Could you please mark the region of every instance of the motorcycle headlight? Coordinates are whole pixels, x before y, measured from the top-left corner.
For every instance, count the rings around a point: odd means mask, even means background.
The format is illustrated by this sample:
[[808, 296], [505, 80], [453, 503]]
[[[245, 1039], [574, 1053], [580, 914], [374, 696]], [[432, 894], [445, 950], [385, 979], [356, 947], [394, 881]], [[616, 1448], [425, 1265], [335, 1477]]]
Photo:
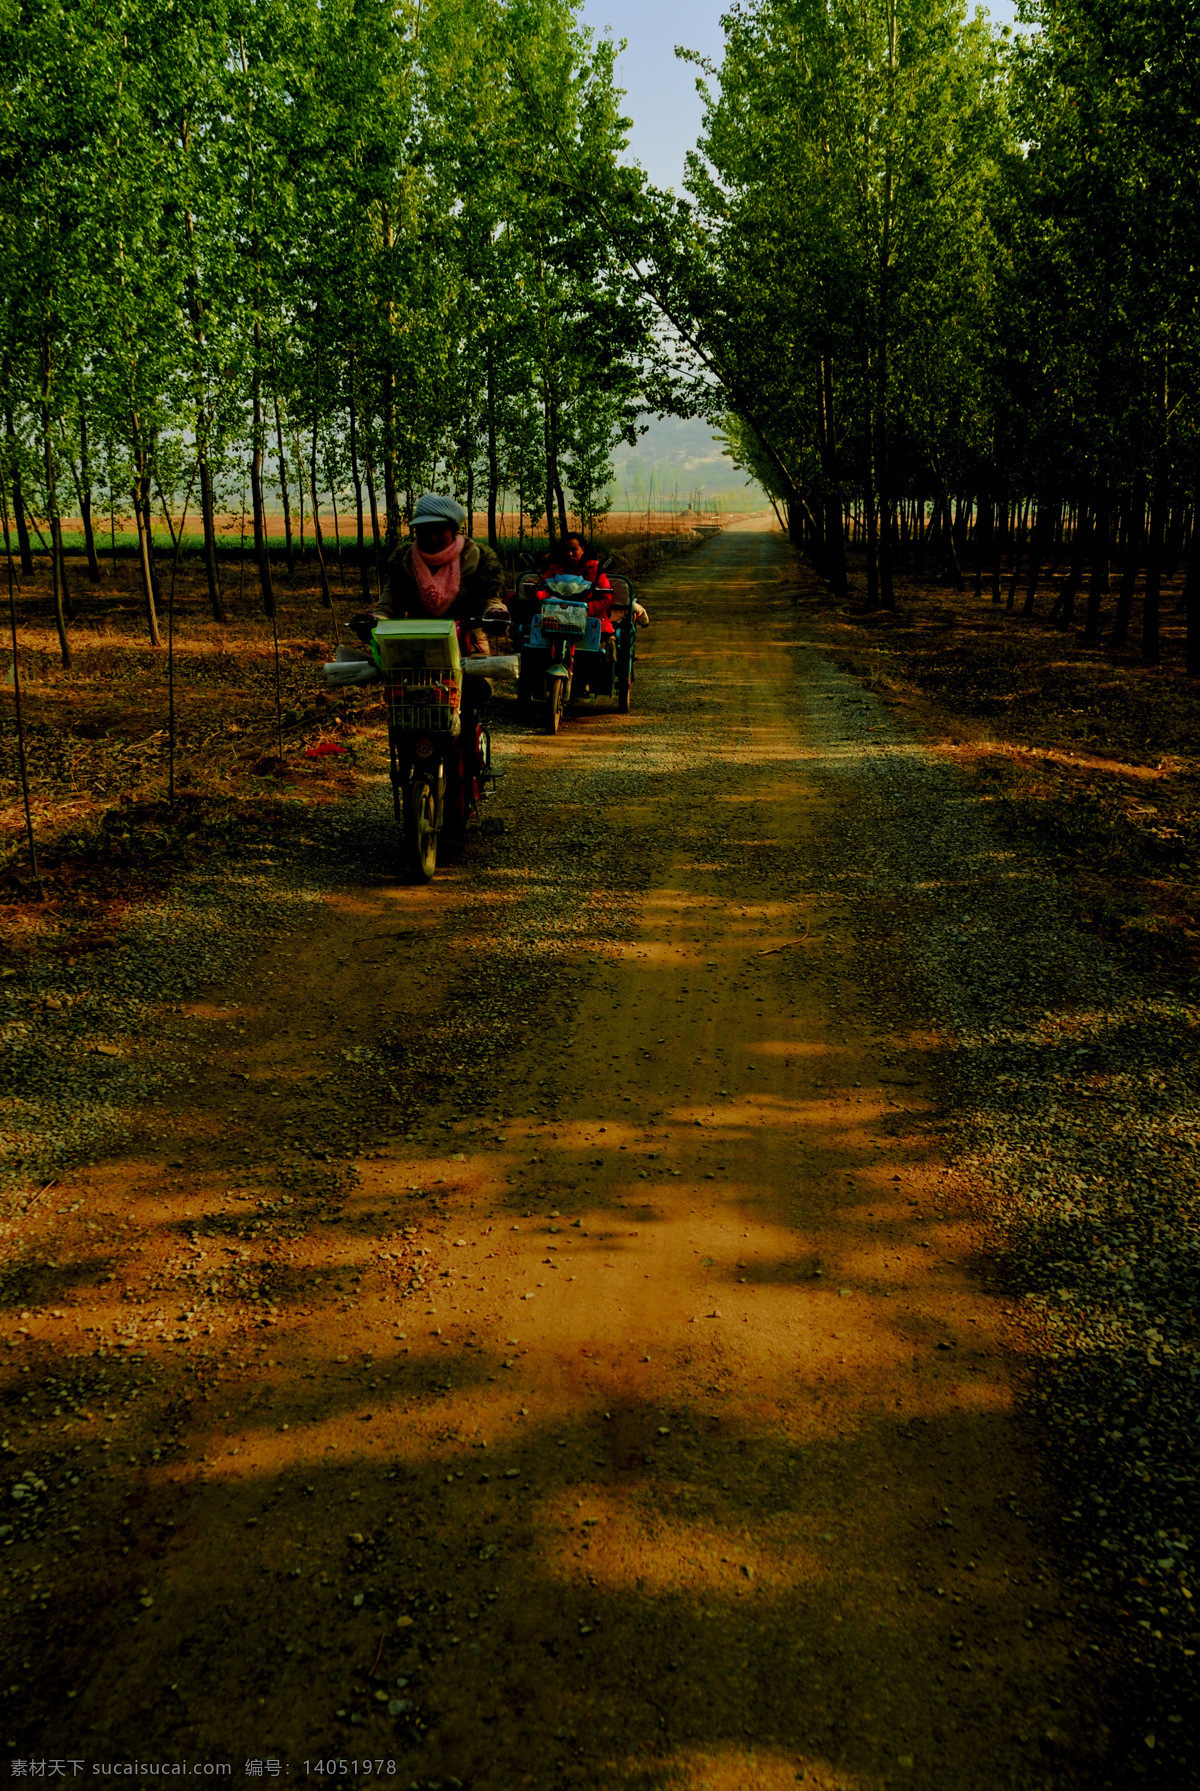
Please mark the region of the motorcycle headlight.
[[425, 739], [418, 742], [415, 748], [415, 753], [416, 757], [423, 760], [427, 760], [433, 757], [434, 751], [434, 747], [432, 741]]

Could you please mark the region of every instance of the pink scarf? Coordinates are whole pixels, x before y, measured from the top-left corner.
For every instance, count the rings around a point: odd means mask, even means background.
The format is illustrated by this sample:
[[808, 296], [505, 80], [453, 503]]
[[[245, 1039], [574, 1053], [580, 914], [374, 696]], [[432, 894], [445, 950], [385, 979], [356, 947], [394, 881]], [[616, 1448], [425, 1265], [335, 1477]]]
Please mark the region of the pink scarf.
[[446, 549], [430, 555], [423, 554], [415, 540], [412, 544], [411, 557], [413, 571], [422, 605], [430, 615], [442, 617], [450, 608], [459, 592], [461, 577], [461, 560], [467, 538], [459, 534]]

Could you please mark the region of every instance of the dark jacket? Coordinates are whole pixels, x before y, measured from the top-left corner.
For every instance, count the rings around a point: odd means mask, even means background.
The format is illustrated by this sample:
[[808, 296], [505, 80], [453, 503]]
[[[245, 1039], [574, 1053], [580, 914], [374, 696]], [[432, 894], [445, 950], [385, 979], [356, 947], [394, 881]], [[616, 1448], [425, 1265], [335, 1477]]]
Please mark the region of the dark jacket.
[[[487, 545], [469, 539], [463, 550], [459, 593], [445, 615], [446, 619], [462, 620], [481, 616], [490, 601], [499, 597], [502, 581], [502, 565], [496, 553]], [[388, 590], [375, 606], [375, 613], [382, 619], [421, 619], [428, 614], [422, 603], [412, 568], [412, 542], [397, 549], [388, 565]]]

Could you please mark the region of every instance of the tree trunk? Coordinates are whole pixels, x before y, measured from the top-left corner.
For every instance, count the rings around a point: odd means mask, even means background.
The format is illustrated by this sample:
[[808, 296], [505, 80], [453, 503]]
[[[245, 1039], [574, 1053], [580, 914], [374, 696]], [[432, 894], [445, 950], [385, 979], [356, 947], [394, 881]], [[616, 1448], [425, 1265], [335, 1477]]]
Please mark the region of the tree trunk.
[[[210, 604], [214, 620], [220, 624], [227, 621], [220, 581], [216, 547], [213, 481], [208, 455], [208, 415], [202, 402], [198, 409], [196, 426], [197, 466], [199, 476], [205, 570]], [[185, 211], [185, 228], [192, 259], [192, 269], [188, 279], [188, 307], [193, 329], [195, 370], [198, 386], [202, 387], [204, 376], [203, 350], [205, 337], [195, 255], [195, 227], [193, 213], [189, 209]], [[190, 126], [186, 114], [180, 125], [181, 141], [186, 154], [190, 143]], [[173, 605], [169, 617], [173, 643]]]
[[1195, 540], [1196, 528], [1196, 518], [1191, 504], [1183, 507], [1184, 520], [1180, 551], [1181, 560], [1185, 566], [1185, 573], [1179, 596], [1173, 613], [1177, 615], [1186, 615], [1191, 601], [1190, 582], [1192, 571], [1192, 548]]
[[220, 582], [216, 545], [213, 486], [211, 470], [207, 455], [206, 438], [207, 418], [202, 412], [197, 425], [198, 461], [204, 545], [204, 556], [209, 598], [214, 621], [225, 624], [227, 619]]
[[826, 493], [825, 502], [825, 561], [830, 585], [836, 596], [843, 602], [846, 598], [848, 589], [844, 539], [843, 506], [840, 490]]
[[13, 414], [11, 406], [6, 406], [5, 415], [14, 520], [23, 575], [30, 576], [33, 571], [33, 562], [19, 466], [18, 445]]
[[66, 629], [61, 526], [59, 514], [51, 430], [51, 355], [48, 341], [44, 340], [42, 350], [42, 410], [44, 469], [51, 538], [52, 581], [55, 624], [64, 668], [71, 666], [71, 651]]
[[1087, 539], [1087, 520], [1088, 514], [1085, 504], [1079, 503], [1072, 538], [1072, 554], [1069, 572], [1051, 611], [1050, 620], [1066, 628], [1073, 624], [1076, 597], [1082, 585]]
[[297, 486], [298, 492], [299, 551], [302, 561], [306, 555], [305, 510], [305, 482], [303, 474], [304, 461], [301, 435], [298, 428], [293, 439], [294, 454], [298, 472]]
[[982, 601], [985, 547], [992, 509], [990, 497], [986, 504], [982, 490], [978, 495], [974, 533], [975, 563], [974, 594], [977, 600]]
[[894, 507], [891, 489], [888, 433], [886, 411], [888, 388], [888, 345], [886, 331], [882, 329], [878, 346], [876, 421], [876, 477], [879, 509], [878, 558], [878, 599], [882, 608], [893, 613], [896, 607], [894, 588], [892, 544], [894, 528]]
[[962, 592], [965, 583], [959, 558], [952, 524], [951, 501], [947, 492], [943, 489], [941, 493], [941, 512], [944, 532], [943, 537], [945, 558], [943, 577], [957, 591]]
[[1011, 572], [1006, 607], [1006, 613], [1012, 613], [1015, 605], [1015, 598], [1019, 580], [1021, 560], [1027, 538], [1031, 503], [1029, 498], [1019, 505], [1018, 521], [1012, 547]]
[[331, 608], [332, 604], [324, 554], [324, 543], [319, 508], [317, 472], [318, 419], [315, 407], [314, 410], [310, 457], [310, 495], [313, 532], [318, 562], [322, 601], [324, 607]]
[[365, 599], [370, 600], [370, 581], [366, 553], [362, 486], [358, 457], [357, 434], [357, 382], [355, 356], [352, 348], [349, 359], [349, 443], [352, 478], [355, 496], [357, 535], [357, 548], [361, 588]]
[[135, 415], [132, 421], [135, 478], [131, 492], [138, 538], [140, 567], [150, 643], [156, 647], [161, 644], [157, 617], [156, 582], [153, 566], [153, 549], [149, 515], [149, 477], [146, 465], [146, 457], [139, 421]]
[[1100, 618], [1102, 599], [1108, 584], [1108, 560], [1110, 517], [1110, 496], [1106, 473], [1102, 472], [1097, 475], [1095, 512], [1091, 544], [1091, 571], [1085, 625], [1085, 644], [1095, 644], [1099, 637]]
[[1110, 644], [1114, 649], [1126, 646], [1130, 626], [1137, 573], [1144, 543], [1146, 482], [1143, 470], [1139, 468], [1135, 475], [1128, 508], [1125, 532], [1125, 554]]
[[822, 577], [826, 576], [827, 561], [826, 544], [826, 515], [824, 505], [818, 502], [813, 510], [805, 505], [809, 555], [815, 568]]
[[555, 545], [554, 490], [554, 473], [551, 446], [550, 406], [548, 395], [544, 405], [543, 426], [544, 430], [545, 488], [545, 503], [547, 522], [548, 550], [553, 553]]
[[173, 567], [177, 570], [182, 537], [177, 537], [164, 492], [161, 484], [156, 475], [154, 482], [167, 527], [173, 550]]
[[1035, 514], [1027, 575], [1026, 591], [1022, 614], [1028, 618], [1033, 616], [1036, 597], [1043, 562], [1053, 523], [1052, 506], [1039, 492], [1035, 501]]
[[390, 562], [400, 543], [400, 508], [398, 500], [397, 451], [396, 441], [397, 429], [394, 374], [389, 364], [383, 371], [382, 401], [384, 430], [384, 551], [385, 563]]
[[5, 410], [4, 419], [9, 437], [9, 472], [13, 481], [13, 524], [16, 529], [16, 541], [21, 554], [21, 570], [27, 578], [34, 569], [34, 555], [29, 543], [29, 520], [25, 514], [25, 494], [21, 485], [21, 469], [12, 410]]
[[864, 477], [862, 494], [866, 555], [866, 599], [868, 610], [876, 609], [879, 601], [878, 541], [876, 502], [876, 477], [875, 454], [877, 442], [874, 413], [872, 408], [873, 384], [870, 376], [869, 353], [864, 341], [862, 370], [864, 391], [867, 395], [866, 410], [863, 428], [863, 451]]
[[469, 459], [467, 470], [466, 507], [467, 511], [466, 534], [468, 539], [473, 538], [474, 530], [474, 464]]
[[864, 492], [864, 506], [866, 547], [867, 607], [873, 609], [878, 606], [879, 598], [878, 553], [878, 533], [877, 516], [874, 492], [867, 488]]
[[1186, 505], [1181, 502], [1170, 507], [1166, 530], [1164, 553], [1164, 571], [1166, 576], [1172, 577], [1177, 574], [1182, 558], [1186, 527]]
[[339, 573], [344, 587], [345, 579], [340, 534], [340, 524], [336, 496], [336, 483], [333, 476], [329, 453], [327, 439], [326, 446], [326, 477], [330, 485], [331, 505], [333, 513], [335, 533], [335, 543]]
[[923, 580], [928, 536], [929, 520], [926, 515], [926, 500], [923, 494], [916, 502], [916, 514], [914, 524], [915, 554], [914, 559], [914, 577], [917, 582]]
[[365, 446], [365, 461], [369, 506], [372, 528], [378, 590], [382, 594], [383, 586], [383, 564], [374, 472], [373, 460], [368, 442]]
[[1200, 476], [1198, 474], [1194, 500], [1189, 554], [1183, 595], [1186, 608], [1186, 672], [1192, 678], [1200, 677]]
[[1002, 598], [1002, 565], [1009, 524], [1010, 495], [1006, 486], [994, 511], [994, 527], [992, 543], [991, 590], [991, 599], [993, 606], [999, 606]]
[[275, 613], [275, 602], [266, 533], [266, 522], [263, 485], [263, 453], [264, 431], [261, 382], [261, 323], [256, 315], [253, 330], [254, 362], [252, 378], [252, 425], [251, 492], [254, 543], [265, 615], [272, 618]]
[[90, 466], [86, 415], [80, 414], [80, 467], [79, 496], [90, 582], [97, 585], [101, 579], [101, 570], [96, 549], [92, 519], [92, 493], [90, 479]]
[[493, 357], [489, 347], [486, 366], [487, 440], [488, 472], [487, 523], [489, 544], [495, 551], [499, 546], [497, 512], [499, 487], [494, 375]]
[[154, 541], [154, 530], [151, 495], [151, 457], [148, 452], [145, 458], [145, 469], [141, 484], [141, 496], [146, 525], [151, 587], [155, 599], [156, 611], [161, 610], [163, 596]]
[[1144, 664], [1158, 665], [1160, 659], [1160, 602], [1164, 547], [1164, 534], [1167, 517], [1166, 454], [1161, 446], [1156, 456], [1151, 500], [1150, 529], [1147, 547], [1145, 590], [1144, 594], [1141, 659]]
[[[397, 461], [397, 426], [394, 370], [391, 357], [393, 315], [390, 296], [386, 308], [386, 334], [387, 350], [382, 368], [381, 385], [382, 416], [384, 433], [384, 490], [386, 542], [386, 562], [389, 566], [399, 544], [399, 519]], [[384, 205], [382, 216], [384, 247], [389, 257], [393, 244], [393, 233], [388, 210]]]
[[953, 528], [953, 538], [955, 545], [955, 557], [961, 572], [962, 565], [965, 560], [968, 541], [969, 506], [966, 499], [960, 494], [955, 500], [955, 516]]
[[284, 516], [286, 561], [289, 575], [294, 575], [295, 563], [287, 463], [285, 453], [278, 394], [274, 393], [273, 399], [282, 505]]

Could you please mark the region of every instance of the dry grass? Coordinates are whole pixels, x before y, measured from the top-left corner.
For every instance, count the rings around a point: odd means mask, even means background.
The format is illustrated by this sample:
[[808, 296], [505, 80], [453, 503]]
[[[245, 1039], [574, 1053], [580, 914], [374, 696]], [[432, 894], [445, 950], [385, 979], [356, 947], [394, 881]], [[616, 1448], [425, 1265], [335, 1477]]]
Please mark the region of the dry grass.
[[[1155, 669], [1138, 663], [1136, 644], [1119, 653], [1082, 643], [1082, 613], [1071, 631], [1047, 622], [1054, 592], [1039, 595], [1040, 616], [1026, 619], [968, 591], [900, 576], [895, 616], [864, 610], [864, 576], [857, 558], [852, 563], [851, 604], [841, 607], [815, 579], [805, 578], [800, 602], [821, 618], [843, 661], [888, 700], [908, 708], [973, 775], [1003, 827], [1050, 859], [1085, 922], [1174, 986], [1195, 988], [1200, 969], [1200, 687], [1183, 673], [1183, 616], [1174, 614], [1180, 581], [1169, 582], [1163, 596], [1163, 664]], [[1140, 615], [1135, 607], [1131, 642], [1139, 639]]]
[[[11, 685], [4, 688], [3, 759], [6, 795], [0, 810], [0, 922], [12, 938], [57, 928], [94, 904], [106, 913], [157, 886], [180, 865], [299, 819], [297, 809], [330, 798], [353, 782], [351, 755], [306, 761], [303, 747], [320, 736], [335, 737], [353, 749], [353, 735], [371, 707], [361, 694], [329, 699], [320, 685], [320, 666], [334, 652], [333, 618], [321, 605], [314, 567], [277, 575], [282, 758], [277, 734], [274, 642], [250, 568], [241, 584], [225, 570], [229, 623], [212, 622], [202, 569], [185, 562], [176, 584], [174, 650], [176, 718], [175, 803], [169, 805], [168, 653], [150, 646], [133, 561], [121, 559], [94, 588], [76, 574], [71, 668], [61, 666], [45, 572], [39, 569], [18, 595], [18, 630], [26, 743], [43, 894], [40, 899], [29, 871], [19, 786]], [[342, 617], [359, 607], [359, 593], [349, 584], [335, 593]], [[165, 644], [168, 617], [159, 617]]]
[[[651, 538], [688, 533], [690, 529], [721, 525], [750, 511], [726, 507], [707, 510], [613, 510], [599, 519], [592, 534], [610, 548]], [[219, 514], [214, 519], [220, 555], [253, 554], [252, 524], [237, 515]], [[326, 508], [321, 517], [326, 559], [336, 563], [340, 547], [350, 559], [356, 552], [357, 530], [354, 515], [340, 512], [338, 534], [334, 531], [332, 511]], [[507, 510], [499, 515], [498, 530], [502, 547], [508, 552], [516, 551], [519, 541], [545, 541], [545, 531], [520, 530], [518, 518]], [[275, 549], [282, 552], [285, 541], [285, 525], [282, 511], [267, 511], [265, 520], [267, 537]], [[70, 551], [83, 552], [82, 524], [78, 519], [63, 518], [64, 541]], [[136, 536], [128, 520], [117, 517], [115, 531], [116, 547], [128, 552], [136, 546]], [[203, 546], [198, 516], [193, 509], [186, 521], [185, 542], [190, 551]], [[110, 554], [112, 537], [106, 520], [97, 520], [97, 550], [102, 561]], [[169, 551], [171, 543], [162, 516], [156, 518], [155, 541], [159, 552]], [[487, 511], [475, 511], [472, 533], [479, 539], [487, 539]], [[303, 545], [310, 553], [314, 547], [311, 520], [306, 513]], [[293, 544], [301, 552], [301, 534], [297, 513], [292, 514]], [[365, 535], [368, 559], [374, 559], [373, 539], [368, 519]], [[568, 527], [582, 529], [581, 517], [575, 512], [568, 512]]]

